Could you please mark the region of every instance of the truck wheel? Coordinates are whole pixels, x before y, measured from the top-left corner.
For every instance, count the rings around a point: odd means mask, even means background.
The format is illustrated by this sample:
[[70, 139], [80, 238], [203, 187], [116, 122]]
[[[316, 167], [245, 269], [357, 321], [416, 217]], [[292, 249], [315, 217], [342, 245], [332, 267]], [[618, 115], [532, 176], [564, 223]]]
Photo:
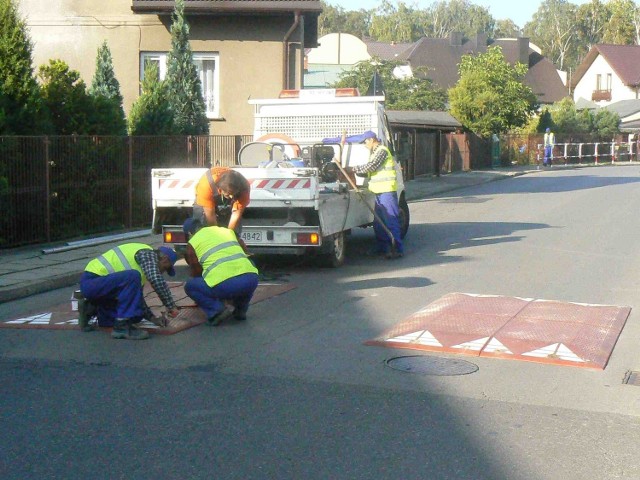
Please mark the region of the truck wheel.
[[410, 222], [410, 214], [408, 205], [404, 196], [404, 194], [400, 199], [399, 203], [400, 215], [401, 237], [403, 240], [406, 235], [408, 231]]
[[344, 264], [346, 249], [345, 232], [340, 232], [338, 233], [323, 239], [322, 253], [320, 254], [321, 264], [326, 267], [332, 268], [336, 268]]

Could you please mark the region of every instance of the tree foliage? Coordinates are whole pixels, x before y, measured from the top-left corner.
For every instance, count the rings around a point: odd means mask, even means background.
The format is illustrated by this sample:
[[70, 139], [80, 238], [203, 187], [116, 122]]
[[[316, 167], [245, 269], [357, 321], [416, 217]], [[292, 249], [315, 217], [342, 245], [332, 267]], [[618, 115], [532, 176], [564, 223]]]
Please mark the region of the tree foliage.
[[608, 20], [605, 25], [603, 36], [603, 43], [630, 45], [638, 43], [638, 38], [636, 28], [638, 24], [634, 24], [634, 13], [638, 12], [638, 7], [634, 1], [630, 0], [610, 0], [607, 5], [610, 15]]
[[48, 64], [39, 66], [38, 74], [42, 87], [42, 93], [45, 104], [49, 111], [54, 128], [54, 133], [58, 135], [68, 135], [75, 134], [80, 135], [93, 133], [91, 129], [94, 111], [92, 99], [87, 92], [85, 83], [80, 77], [79, 72], [70, 69], [64, 61], [51, 59]]
[[201, 84], [197, 69], [193, 61], [193, 56], [189, 42], [189, 27], [184, 14], [184, 0], [176, 0], [174, 12], [172, 16], [171, 35], [171, 50], [168, 55], [167, 88], [176, 130], [175, 133], [190, 135], [208, 134], [209, 124], [206, 115], [206, 111], [201, 88]]
[[494, 133], [504, 133], [515, 127], [519, 127], [525, 124], [529, 116], [536, 109], [536, 98], [531, 88], [523, 84], [522, 81], [528, 69], [521, 62], [512, 67], [505, 59], [499, 46], [487, 48], [486, 53], [475, 55], [463, 55], [459, 69], [459, 82], [449, 90], [450, 111], [465, 127], [479, 135], [487, 138]]
[[372, 80], [377, 73], [384, 87], [385, 101], [386, 108], [392, 110], [445, 110], [446, 94], [444, 90], [434, 86], [430, 80], [420, 78], [416, 75], [411, 77], [399, 78], [393, 72], [398, 66], [398, 62], [383, 61], [378, 59], [367, 61], [359, 62], [354, 69], [346, 71], [341, 75], [339, 81], [332, 86], [336, 88], [346, 87], [351, 88], [358, 88], [362, 95], [370, 89]]
[[545, 0], [540, 5], [532, 20], [525, 25], [524, 30], [525, 35], [529, 36], [533, 42], [542, 48], [543, 54], [552, 60], [560, 69], [564, 69], [568, 59], [573, 63], [578, 63], [575, 58], [568, 58], [576, 49], [578, 35], [575, 28], [576, 6], [566, 0]]
[[120, 90], [120, 86], [118, 81], [115, 76], [111, 53], [106, 41], [98, 49], [96, 61], [96, 69], [89, 92], [93, 100], [95, 108], [95, 112], [93, 125], [91, 129], [94, 134], [113, 135], [122, 135], [126, 134], [126, 121], [123, 106], [123, 100]]
[[129, 135], [169, 135], [174, 133], [174, 125], [173, 116], [170, 103], [167, 97], [167, 90], [166, 83], [159, 79], [158, 65], [154, 62], [150, 62], [145, 66], [144, 77], [142, 84], [142, 92], [140, 96], [133, 105], [130, 112], [128, 126]]
[[17, 135], [47, 133], [50, 127], [47, 116], [42, 104], [38, 86], [34, 74], [32, 64], [32, 44], [27, 32], [25, 22], [19, 17], [16, 5], [13, 0], [0, 0], [0, 134], [13, 134]]
[[323, 10], [318, 20], [318, 33], [319, 37], [332, 33], [348, 33], [362, 39], [370, 35], [371, 12], [366, 10], [352, 11], [347, 11], [342, 7], [329, 5], [322, 1], [321, 2]]

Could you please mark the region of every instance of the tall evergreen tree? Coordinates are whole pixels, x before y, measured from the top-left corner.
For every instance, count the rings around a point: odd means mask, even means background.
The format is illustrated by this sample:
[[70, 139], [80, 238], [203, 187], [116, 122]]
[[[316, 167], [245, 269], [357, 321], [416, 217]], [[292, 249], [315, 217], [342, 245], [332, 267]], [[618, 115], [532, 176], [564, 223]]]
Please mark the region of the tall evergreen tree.
[[142, 85], [142, 93], [133, 105], [129, 117], [128, 131], [130, 135], [171, 135], [174, 131], [173, 118], [170, 105], [166, 93], [166, 82], [159, 80], [158, 64], [150, 61], [145, 67], [144, 78]]
[[0, 134], [30, 134], [47, 133], [49, 127], [46, 114], [43, 108], [39, 93], [39, 88], [34, 75], [32, 64], [32, 44], [28, 34], [25, 22], [19, 18], [16, 5], [13, 0], [0, 0], [0, 90], [2, 97], [0, 104], [1, 113]]
[[189, 27], [184, 14], [184, 0], [176, 0], [174, 12], [172, 17], [171, 34], [171, 50], [168, 56], [167, 87], [177, 133], [190, 135], [207, 134], [209, 130], [209, 124], [205, 112], [205, 106], [199, 76], [193, 60], [193, 55], [189, 43]]
[[89, 92], [95, 104], [95, 109], [92, 121], [92, 133], [97, 134], [103, 134], [122, 135], [126, 134], [126, 122], [123, 107], [123, 100], [120, 90], [120, 85], [115, 75], [111, 53], [106, 41], [98, 48], [96, 63], [96, 69]]

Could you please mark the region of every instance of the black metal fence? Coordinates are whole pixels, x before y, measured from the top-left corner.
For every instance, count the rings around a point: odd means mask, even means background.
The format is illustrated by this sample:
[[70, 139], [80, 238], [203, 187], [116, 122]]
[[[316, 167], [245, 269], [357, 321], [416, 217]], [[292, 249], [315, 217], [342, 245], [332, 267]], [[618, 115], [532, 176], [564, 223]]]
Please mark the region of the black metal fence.
[[152, 168], [220, 165], [235, 165], [238, 150], [252, 139], [249, 135], [235, 136], [158, 136], [126, 137], [102, 136], [37, 136], [32, 137], [6, 136], [0, 138], [0, 248], [81, 238], [90, 235], [151, 226], [151, 180], [150, 173]]

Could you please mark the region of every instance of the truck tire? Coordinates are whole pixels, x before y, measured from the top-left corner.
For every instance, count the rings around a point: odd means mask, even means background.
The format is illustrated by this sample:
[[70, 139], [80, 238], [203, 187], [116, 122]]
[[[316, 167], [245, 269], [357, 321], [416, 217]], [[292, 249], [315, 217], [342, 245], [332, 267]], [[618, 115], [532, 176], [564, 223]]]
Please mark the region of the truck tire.
[[401, 238], [404, 239], [408, 231], [410, 222], [410, 214], [408, 205], [406, 199], [404, 195], [402, 195], [399, 201], [400, 217], [401, 234]]
[[321, 266], [332, 268], [336, 268], [341, 266], [344, 264], [346, 251], [346, 246], [345, 231], [323, 238], [323, 244], [319, 259], [320, 259]]

